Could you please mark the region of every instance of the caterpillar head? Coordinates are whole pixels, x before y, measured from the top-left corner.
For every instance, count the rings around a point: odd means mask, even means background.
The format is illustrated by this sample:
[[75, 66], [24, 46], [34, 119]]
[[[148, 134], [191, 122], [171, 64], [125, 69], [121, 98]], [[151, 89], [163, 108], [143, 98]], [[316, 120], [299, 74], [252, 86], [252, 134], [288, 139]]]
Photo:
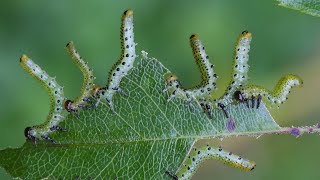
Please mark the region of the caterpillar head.
[[173, 82], [178, 80], [178, 77], [174, 74], [172, 74], [166, 78], [166, 80], [167, 84], [171, 84]]
[[75, 108], [73, 106], [74, 101], [70, 100], [66, 100], [64, 104], [64, 108], [69, 112], [76, 111], [74, 110]]
[[26, 127], [24, 131], [24, 134], [27, 139], [31, 140], [36, 141], [36, 133], [32, 127]]
[[241, 91], [237, 90], [239, 91], [235, 91], [234, 95], [234, 99], [240, 102], [244, 102], [244, 97]]
[[190, 37], [191, 42], [192, 41], [195, 41], [199, 39], [199, 35], [195, 34], [192, 34]]
[[92, 97], [97, 97], [99, 92], [102, 88], [101, 86], [97, 85], [95, 85], [92, 91]]
[[245, 31], [242, 32], [239, 37], [239, 40], [238, 40], [241, 44], [245, 44], [250, 43], [250, 42], [252, 38], [252, 34], [249, 32], [245, 30]]

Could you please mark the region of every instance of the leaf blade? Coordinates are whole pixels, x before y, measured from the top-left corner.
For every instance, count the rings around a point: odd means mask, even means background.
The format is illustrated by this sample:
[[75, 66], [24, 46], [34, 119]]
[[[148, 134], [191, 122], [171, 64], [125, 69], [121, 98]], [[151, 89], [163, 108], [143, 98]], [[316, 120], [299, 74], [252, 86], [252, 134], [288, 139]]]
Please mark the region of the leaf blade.
[[318, 17], [320, 17], [320, 2], [316, 0], [276, 0], [279, 2], [279, 6], [281, 6], [292, 9], [297, 10], [303, 13]]
[[61, 144], [55, 145], [42, 141], [35, 147], [30, 141], [26, 142], [22, 148], [0, 150], [0, 164], [14, 177], [35, 179], [47, 177], [57, 179], [62, 177], [66, 178], [92, 178], [125, 179], [129, 178], [140, 179], [171, 179], [164, 174], [166, 170], [175, 172], [186, 157], [194, 142], [198, 139], [232, 136], [263, 131], [280, 129], [263, 104], [259, 109], [251, 109], [242, 104], [236, 104], [229, 107], [230, 116], [234, 118], [236, 128], [230, 133], [227, 127], [228, 121], [221, 110], [213, 109], [213, 119], [209, 119], [203, 112], [199, 104], [195, 101], [190, 104], [177, 98], [167, 103], [168, 94], [161, 91], [165, 88], [164, 77], [171, 72], [155, 59], [144, 56], [132, 71], [121, 83], [121, 88], [129, 93], [129, 98], [117, 94], [114, 99], [117, 114], [112, 114], [108, 104], [103, 103], [96, 109], [90, 109], [80, 112], [78, 119], [71, 115], [60, 125], [68, 129], [66, 133], [54, 133], [51, 137]]

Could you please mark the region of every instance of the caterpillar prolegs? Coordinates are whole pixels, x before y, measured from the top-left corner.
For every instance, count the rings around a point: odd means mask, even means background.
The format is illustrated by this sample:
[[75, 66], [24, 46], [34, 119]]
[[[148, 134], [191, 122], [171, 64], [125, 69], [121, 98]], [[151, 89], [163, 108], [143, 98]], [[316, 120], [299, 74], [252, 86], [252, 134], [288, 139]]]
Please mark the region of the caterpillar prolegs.
[[50, 110], [46, 122], [41, 125], [30, 127], [26, 128], [24, 133], [27, 138], [36, 142], [40, 138], [55, 142], [47, 135], [51, 132], [57, 130], [64, 131], [64, 128], [59, 127], [59, 123], [64, 120], [64, 116], [62, 114], [63, 107], [63, 103], [65, 100], [64, 92], [63, 91], [63, 87], [56, 82], [55, 78], [51, 77], [43, 70], [29, 58], [25, 55], [22, 55], [20, 59], [20, 63], [23, 68], [43, 85], [48, 92], [50, 99]]
[[187, 159], [186, 158], [182, 165], [175, 174], [171, 172], [166, 171], [166, 173], [174, 179], [177, 180], [187, 180], [191, 179], [191, 178], [202, 163], [202, 161], [210, 159], [214, 159], [219, 160], [230, 166], [246, 171], [250, 171], [254, 169], [256, 165], [255, 163], [249, 160], [241, 158], [241, 157], [230, 152], [228, 152], [224, 151], [221, 147], [217, 148], [212, 147], [207, 145], [207, 146], [199, 148], [194, 148], [190, 153]]
[[133, 68], [134, 61], [137, 56], [135, 52], [135, 48], [136, 44], [134, 41], [134, 36], [133, 27], [134, 29], [133, 20], [133, 10], [128, 10], [123, 13], [122, 18], [122, 22], [120, 30], [121, 34], [120, 36], [121, 42], [121, 56], [117, 63], [113, 67], [109, 74], [108, 83], [100, 92], [99, 95], [100, 96], [96, 104], [97, 106], [101, 99], [106, 100], [110, 106], [111, 110], [114, 112], [113, 100], [112, 100], [114, 93], [118, 92], [122, 94], [127, 95], [120, 87], [120, 83], [123, 77], [127, 75], [129, 71]]

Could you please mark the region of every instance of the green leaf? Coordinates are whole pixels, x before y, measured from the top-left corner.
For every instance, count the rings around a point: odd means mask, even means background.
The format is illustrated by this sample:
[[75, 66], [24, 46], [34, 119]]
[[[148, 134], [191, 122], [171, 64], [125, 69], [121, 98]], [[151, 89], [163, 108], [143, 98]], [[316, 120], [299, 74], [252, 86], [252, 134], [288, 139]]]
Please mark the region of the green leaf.
[[101, 103], [98, 108], [81, 111], [77, 119], [71, 114], [60, 125], [66, 128], [68, 132], [56, 132], [50, 136], [59, 144], [54, 144], [44, 141], [39, 141], [37, 145], [27, 140], [21, 148], [8, 148], [0, 151], [0, 164], [11, 176], [26, 179], [38, 179], [42, 178], [57, 179], [93, 178], [104, 179], [172, 179], [164, 172], [168, 170], [174, 173], [179, 168], [195, 141], [199, 139], [243, 135], [253, 135], [262, 132], [279, 131], [280, 127], [276, 124], [263, 104], [259, 109], [248, 108], [243, 104], [236, 104], [229, 107], [230, 116], [235, 120], [236, 128], [231, 134], [226, 128], [227, 120], [221, 110], [213, 109], [213, 119], [209, 119], [204, 113], [198, 102], [187, 103], [177, 98], [167, 103], [169, 94], [163, 92], [165, 85], [164, 77], [171, 72], [154, 58], [148, 58], [142, 54], [142, 58], [128, 76], [125, 77], [121, 83], [121, 88], [128, 93], [128, 97], [117, 94], [114, 98], [116, 114], [111, 112], [108, 104]]
[[276, 0], [278, 1], [280, 6], [286, 7], [292, 9], [300, 11], [300, 12], [308, 14], [314, 16], [320, 17], [320, 1], [318, 0]]

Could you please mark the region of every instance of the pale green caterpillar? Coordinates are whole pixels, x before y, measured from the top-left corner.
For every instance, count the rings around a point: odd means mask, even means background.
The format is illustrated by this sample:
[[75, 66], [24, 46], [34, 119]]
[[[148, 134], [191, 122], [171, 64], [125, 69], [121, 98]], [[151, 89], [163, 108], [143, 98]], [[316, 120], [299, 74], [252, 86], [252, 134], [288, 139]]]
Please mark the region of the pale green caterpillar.
[[70, 55], [73, 61], [76, 65], [81, 71], [83, 75], [84, 79], [84, 81], [81, 89], [80, 96], [75, 100], [74, 101], [70, 100], [66, 100], [64, 105], [65, 109], [69, 112], [77, 112], [78, 109], [86, 107], [90, 101], [90, 97], [92, 96], [92, 90], [93, 92], [95, 86], [94, 84], [94, 80], [95, 78], [92, 70], [82, 58], [75, 48], [73, 43], [72, 41], [68, 43], [66, 47], [68, 52]]
[[39, 138], [45, 139], [54, 142], [48, 135], [51, 132], [55, 130], [65, 130], [58, 126], [60, 122], [64, 120], [64, 116], [62, 115], [63, 105], [65, 98], [62, 85], [61, 87], [56, 81], [55, 78], [51, 77], [43, 70], [29, 58], [25, 55], [22, 55], [20, 59], [20, 63], [22, 67], [43, 85], [47, 90], [50, 97], [50, 110], [46, 121], [41, 125], [30, 127], [25, 128], [25, 136], [29, 139], [34, 140], [35, 144]]
[[234, 92], [244, 85], [248, 78], [248, 75], [247, 75], [249, 68], [248, 62], [249, 58], [250, 44], [252, 37], [251, 33], [247, 31], [243, 31], [239, 36], [236, 47], [235, 48], [235, 52], [233, 64], [233, 68], [231, 80], [229, 85], [228, 88], [223, 96], [215, 101], [215, 107], [220, 108], [221, 108], [222, 105], [226, 106], [232, 103], [234, 100], [233, 98]]
[[257, 102], [256, 107], [259, 108], [260, 103], [261, 99], [265, 101], [263, 102], [267, 102], [271, 105], [275, 105], [279, 106], [279, 105], [284, 103], [288, 98], [291, 88], [296, 87], [296, 86], [301, 87], [303, 83], [302, 79], [299, 77], [295, 75], [286, 75], [280, 79], [272, 92], [269, 91], [262, 87], [257, 86], [253, 85], [246, 86], [235, 92], [234, 97], [237, 100], [241, 102], [246, 102], [249, 107], [249, 104], [248, 99], [249, 99], [253, 100], [252, 101], [251, 105], [253, 109], [255, 106], [255, 99], [257, 99]]
[[121, 56], [118, 62], [113, 66], [112, 70], [109, 75], [108, 82], [108, 83], [105, 88], [103, 88], [100, 92], [100, 96], [97, 101], [96, 105], [98, 105], [100, 101], [100, 99], [102, 99], [106, 100], [109, 104], [112, 111], [114, 112], [114, 109], [112, 99], [113, 95], [117, 92], [119, 92], [126, 95], [126, 93], [120, 89], [120, 83], [122, 78], [127, 75], [129, 71], [133, 68], [134, 61], [137, 56], [135, 52], [135, 48], [136, 44], [134, 41], [134, 36], [133, 27], [134, 29], [133, 20], [133, 12], [132, 10], [128, 10], [123, 13], [122, 18], [122, 22], [120, 30], [121, 48]]
[[244, 159], [230, 152], [228, 152], [224, 151], [221, 147], [217, 148], [219, 149], [208, 146], [204, 146], [206, 147], [196, 148], [192, 149], [187, 159], [186, 159], [178, 170], [176, 174], [173, 174], [167, 171], [166, 173], [170, 175], [173, 179], [178, 180], [187, 180], [191, 179], [191, 178], [202, 163], [202, 161], [209, 159], [214, 159], [219, 160], [230, 166], [246, 171], [250, 171], [254, 169], [256, 165], [255, 163], [246, 159]]
[[216, 85], [217, 75], [214, 71], [214, 65], [209, 62], [209, 56], [206, 54], [205, 49], [200, 40], [198, 35], [194, 34], [190, 36], [190, 44], [192, 48], [194, 58], [195, 58], [196, 62], [201, 74], [201, 83], [193, 88], [188, 89], [184, 89], [181, 87], [176, 75], [172, 75], [167, 78], [166, 80], [167, 86], [165, 90], [163, 91], [166, 91], [170, 89], [172, 93], [170, 96], [169, 100], [175, 98], [176, 94], [180, 94], [184, 97], [189, 101], [193, 98], [194, 98], [201, 101], [206, 98], [209, 98], [210, 94], [216, 90]]

